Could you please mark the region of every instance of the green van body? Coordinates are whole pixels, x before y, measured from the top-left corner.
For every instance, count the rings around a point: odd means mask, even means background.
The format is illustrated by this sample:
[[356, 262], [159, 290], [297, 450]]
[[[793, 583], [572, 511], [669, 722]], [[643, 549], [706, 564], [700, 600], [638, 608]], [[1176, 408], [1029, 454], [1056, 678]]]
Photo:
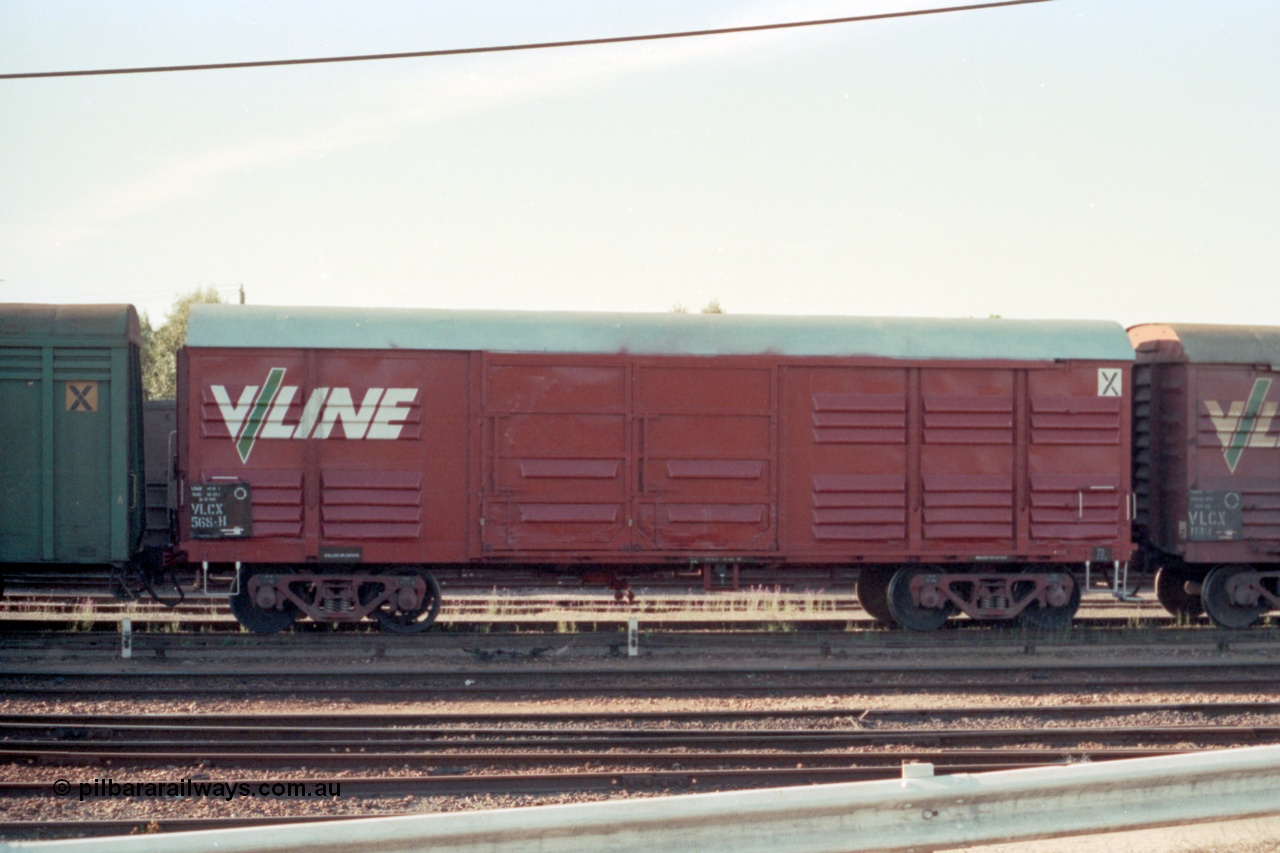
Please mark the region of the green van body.
[[125, 563], [137, 555], [145, 522], [143, 457], [140, 323], [134, 307], [127, 305], [62, 306], [58, 305], [3, 304], [0, 313], [0, 563], [52, 564]]

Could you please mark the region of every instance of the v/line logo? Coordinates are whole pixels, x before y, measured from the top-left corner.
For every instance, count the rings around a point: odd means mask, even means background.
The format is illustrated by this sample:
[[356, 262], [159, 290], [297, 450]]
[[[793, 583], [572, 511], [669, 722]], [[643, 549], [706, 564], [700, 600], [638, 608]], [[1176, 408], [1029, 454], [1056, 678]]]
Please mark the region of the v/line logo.
[[314, 388], [307, 398], [296, 423], [285, 423], [285, 419], [300, 390], [298, 386], [282, 385], [287, 368], [271, 368], [262, 386], [245, 386], [237, 402], [233, 403], [224, 385], [212, 385], [211, 391], [242, 463], [246, 463], [258, 439], [328, 439], [340, 422], [346, 439], [393, 440], [399, 438], [405, 421], [419, 392], [418, 388], [368, 388], [357, 406], [349, 387]]
[[1264, 402], [1272, 382], [1269, 378], [1257, 378], [1246, 401], [1232, 401], [1225, 413], [1217, 401], [1204, 401], [1218, 438], [1223, 446], [1224, 457], [1230, 472], [1234, 474], [1245, 448], [1280, 448], [1280, 437], [1268, 434], [1278, 408], [1277, 402]]

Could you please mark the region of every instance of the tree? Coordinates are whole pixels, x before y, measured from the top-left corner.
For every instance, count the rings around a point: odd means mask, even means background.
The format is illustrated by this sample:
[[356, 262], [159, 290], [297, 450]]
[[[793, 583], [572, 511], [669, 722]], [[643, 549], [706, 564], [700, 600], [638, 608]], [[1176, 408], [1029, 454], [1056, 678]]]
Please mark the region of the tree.
[[143, 387], [147, 399], [174, 399], [176, 395], [176, 352], [185, 345], [191, 304], [197, 303], [220, 303], [224, 302], [215, 286], [198, 287], [176, 299], [163, 324], [157, 328], [153, 328], [145, 312], [141, 319], [143, 343]]
[[[713, 299], [701, 308], [699, 313], [706, 314], [721, 314], [725, 313], [717, 297]], [[687, 314], [690, 310], [682, 303], [675, 303], [671, 310], [674, 313]]]

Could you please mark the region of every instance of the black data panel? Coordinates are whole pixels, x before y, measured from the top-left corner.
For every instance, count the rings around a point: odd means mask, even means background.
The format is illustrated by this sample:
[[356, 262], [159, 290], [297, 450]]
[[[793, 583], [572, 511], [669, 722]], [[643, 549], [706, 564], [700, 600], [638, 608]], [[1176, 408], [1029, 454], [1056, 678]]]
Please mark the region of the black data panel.
[[1242, 517], [1240, 492], [1231, 491], [1190, 491], [1188, 495], [1188, 524], [1190, 541], [1235, 541], [1241, 538]]
[[243, 482], [220, 482], [216, 483], [191, 484], [189, 492], [190, 522], [190, 538], [195, 539], [211, 539], [244, 538], [252, 535], [252, 508], [250, 484]]

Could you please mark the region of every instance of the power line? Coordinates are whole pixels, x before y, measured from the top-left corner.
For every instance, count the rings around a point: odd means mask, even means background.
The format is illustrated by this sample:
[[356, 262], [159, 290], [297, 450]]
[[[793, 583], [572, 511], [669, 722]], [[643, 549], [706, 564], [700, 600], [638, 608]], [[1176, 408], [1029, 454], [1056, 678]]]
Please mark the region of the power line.
[[0, 74], [0, 79], [21, 79], [95, 76], [237, 69], [436, 57], [563, 48], [724, 35], [851, 23], [1023, 5], [1046, 2], [1052, 0], [1001, 0], [966, 5], [823, 19], [700, 30], [561, 41], [395, 53], [203, 64]]

